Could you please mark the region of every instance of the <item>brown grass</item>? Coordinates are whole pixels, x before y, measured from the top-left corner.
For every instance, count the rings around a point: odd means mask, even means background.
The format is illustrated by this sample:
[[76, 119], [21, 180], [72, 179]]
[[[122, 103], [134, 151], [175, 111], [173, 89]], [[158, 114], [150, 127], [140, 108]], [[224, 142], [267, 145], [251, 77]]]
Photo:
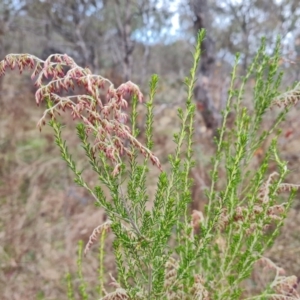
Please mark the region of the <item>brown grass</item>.
[[[66, 286], [64, 279], [66, 272], [76, 273], [76, 259], [77, 243], [81, 238], [86, 244], [93, 229], [106, 221], [106, 217], [101, 209], [94, 207], [93, 200], [88, 194], [73, 183], [72, 176], [59, 156], [59, 151], [54, 143], [51, 128], [45, 127], [40, 134], [35, 126], [41, 115], [42, 109], [35, 106], [34, 97], [30, 89], [25, 87], [28, 83], [28, 78], [16, 81], [14, 73], [5, 76], [4, 89], [1, 93], [0, 104], [0, 229], [0, 282], [1, 300], [46, 299], [67, 299]], [[290, 214], [279, 238], [267, 255], [286, 270], [286, 274], [300, 276], [300, 238], [300, 209], [299, 200], [296, 198], [295, 205]], [[171, 89], [167, 100], [158, 95], [161, 102], [155, 110], [155, 135], [156, 145], [154, 152], [165, 167], [167, 154], [173, 149], [172, 134], [178, 126], [175, 108], [181, 104], [180, 98], [184, 99], [182, 89], [179, 94]], [[204, 201], [203, 190], [209, 183], [207, 174], [209, 163], [209, 154], [213, 152], [209, 134], [202, 125], [200, 115], [197, 115], [195, 155], [201, 157], [193, 175], [195, 181], [193, 209], [203, 210]], [[283, 131], [283, 136], [280, 141], [284, 156], [293, 172], [290, 176], [290, 182], [299, 182], [299, 146], [300, 137], [298, 112], [296, 108], [289, 116]], [[88, 282], [90, 294], [96, 296], [97, 274], [97, 240], [83, 261], [84, 274]], [[68, 139], [76, 158], [81, 166], [88, 166], [80, 149], [74, 128], [67, 120], [68, 125], [64, 132]], [[112, 235], [108, 234], [106, 249], [105, 264], [106, 274], [115, 272], [111, 245]], [[85, 178], [92, 183], [98, 180], [87, 170]], [[154, 171], [153, 176], [149, 180], [149, 184], [154, 187], [158, 171]], [[143, 129], [144, 121], [143, 115], [139, 120], [139, 127]], [[261, 153], [257, 153], [257, 161], [265, 150], [261, 148]], [[78, 282], [75, 277], [75, 287]]]

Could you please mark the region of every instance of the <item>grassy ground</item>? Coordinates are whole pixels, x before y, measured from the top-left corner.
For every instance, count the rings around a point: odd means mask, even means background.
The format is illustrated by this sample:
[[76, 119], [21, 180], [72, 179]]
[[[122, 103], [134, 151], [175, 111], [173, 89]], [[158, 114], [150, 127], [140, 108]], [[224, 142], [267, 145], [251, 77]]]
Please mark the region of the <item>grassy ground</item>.
[[[76, 273], [77, 245], [78, 239], [86, 242], [93, 229], [105, 221], [106, 217], [101, 209], [95, 209], [91, 197], [73, 183], [72, 177], [65, 164], [60, 160], [59, 151], [55, 145], [51, 129], [45, 126], [41, 134], [35, 126], [42, 113], [42, 109], [35, 106], [34, 97], [30, 89], [25, 87], [28, 79], [15, 79], [15, 74], [6, 76], [0, 102], [0, 282], [1, 300], [36, 299], [67, 299], [65, 277], [66, 272]], [[300, 277], [300, 197], [298, 196], [280, 236], [269, 252], [270, 257], [281, 266], [285, 268], [287, 274], [293, 274]], [[179, 105], [183, 92], [170, 89], [167, 98], [163, 87], [157, 97], [160, 103], [155, 110], [155, 135], [156, 147], [155, 152], [165, 166], [167, 155], [173, 149], [172, 136], [178, 125], [175, 107]], [[193, 208], [200, 208], [204, 206], [203, 190], [209, 182], [208, 178], [209, 156], [213, 151], [210, 134], [205, 129], [198, 114], [196, 121], [195, 154], [199, 158], [199, 162], [193, 174], [195, 181]], [[300, 134], [297, 129], [300, 124], [296, 108], [290, 115], [283, 128], [283, 136], [280, 141], [284, 158], [290, 162], [290, 167], [293, 171], [290, 176], [289, 181], [300, 184], [300, 171], [299, 162]], [[83, 261], [84, 274], [90, 287], [97, 287], [97, 244]], [[68, 138], [70, 147], [82, 167], [87, 167], [71, 122], [65, 118], [67, 126], [64, 133]], [[105, 260], [106, 273], [115, 271], [111, 246], [112, 235], [108, 235]], [[85, 177], [91, 184], [97, 180], [88, 170]], [[157, 175], [155, 171], [149, 181], [150, 186], [154, 185]], [[89, 288], [89, 293], [97, 299], [95, 289]], [[145, 120], [142, 116], [139, 121], [141, 129]], [[257, 161], [265, 149], [261, 148], [261, 153], [257, 153]], [[74, 285], [79, 285], [75, 274]], [[177, 99], [175, 104], [168, 99]]]

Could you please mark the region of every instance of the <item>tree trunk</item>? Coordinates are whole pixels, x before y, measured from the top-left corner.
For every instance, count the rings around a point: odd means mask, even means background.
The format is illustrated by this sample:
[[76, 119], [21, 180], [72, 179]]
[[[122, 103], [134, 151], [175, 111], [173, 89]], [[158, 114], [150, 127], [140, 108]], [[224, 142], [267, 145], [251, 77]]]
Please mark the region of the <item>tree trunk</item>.
[[205, 39], [202, 44], [202, 52], [200, 64], [199, 69], [198, 67], [197, 81], [195, 85], [194, 94], [198, 109], [200, 110], [205, 124], [208, 129], [212, 130], [215, 135], [220, 119], [220, 114], [217, 110], [213, 102], [213, 100], [209, 90], [209, 83], [212, 79], [213, 71], [215, 64], [215, 45], [213, 39], [209, 35], [209, 26], [210, 22], [209, 15], [209, 9], [207, 4], [207, 0], [190, 0], [191, 9], [194, 13], [194, 28], [197, 34], [203, 27], [207, 30]]

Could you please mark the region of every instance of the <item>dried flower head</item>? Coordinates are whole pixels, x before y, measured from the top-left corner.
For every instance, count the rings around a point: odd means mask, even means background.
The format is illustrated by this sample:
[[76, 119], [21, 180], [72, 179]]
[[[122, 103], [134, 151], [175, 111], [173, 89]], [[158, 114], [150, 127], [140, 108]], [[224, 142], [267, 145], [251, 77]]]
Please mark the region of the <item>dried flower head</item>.
[[262, 184], [262, 185], [259, 190], [257, 197], [259, 202], [263, 204], [265, 204], [269, 202], [269, 198], [270, 188], [271, 185], [274, 180], [275, 177], [279, 175], [277, 172], [274, 172], [270, 174], [266, 182]]
[[298, 83], [293, 89], [281, 94], [273, 101], [272, 106], [276, 106], [281, 107], [283, 106], [286, 107], [290, 105], [295, 105], [299, 102], [300, 98], [300, 83]]
[[299, 284], [299, 278], [293, 275], [294, 276], [285, 276], [285, 271], [283, 268], [279, 267], [272, 261], [269, 258], [263, 257], [258, 260], [258, 264], [269, 270], [271, 270], [270, 269], [275, 271], [275, 277], [270, 286], [274, 291], [275, 292], [270, 298], [270, 299], [279, 300], [283, 300], [294, 299], [292, 300], [300, 299], [300, 297], [297, 291], [297, 288]]
[[[165, 266], [165, 274], [164, 287], [166, 291], [167, 299], [186, 300], [193, 296], [193, 299], [198, 299], [209, 300], [209, 294], [204, 285], [205, 283], [204, 279], [198, 274], [194, 275], [194, 282], [192, 286], [186, 291], [181, 283], [177, 282], [177, 273], [179, 268], [179, 264], [177, 260], [171, 257], [170, 257]], [[176, 288], [172, 289], [173, 285], [176, 284]]]
[[[32, 55], [26, 54], [11, 54], [6, 56], [4, 60], [0, 62], [0, 76], [5, 74], [5, 69], [18, 67], [21, 73], [26, 68], [33, 69], [32, 79], [36, 78], [35, 85], [37, 89], [35, 96], [37, 105], [46, 100], [51, 102], [51, 107], [44, 111], [42, 118], [38, 121], [38, 126], [41, 130], [47, 116], [54, 118], [62, 111], [69, 111], [74, 120], [79, 119], [84, 124], [86, 133], [94, 138], [93, 147], [93, 152], [100, 151], [115, 165], [113, 173], [116, 176], [120, 170], [121, 156], [125, 154], [131, 158], [132, 152], [125, 142], [128, 141], [145, 156], [149, 157], [153, 164], [161, 170], [161, 165], [157, 157], [148, 149], [144, 146], [133, 136], [129, 127], [125, 124], [128, 119], [128, 115], [123, 111], [129, 106], [125, 98], [129, 95], [136, 98], [141, 102], [143, 101], [143, 96], [138, 86], [129, 81], [122, 84], [117, 88], [107, 79], [99, 75], [95, 75], [87, 68], [82, 68], [77, 65], [72, 58], [65, 54], [64, 55], [58, 54], [51, 55], [44, 61]], [[75, 88], [83, 90], [83, 94], [76, 94]]]
[[197, 273], [194, 277], [194, 283], [191, 289], [191, 293], [195, 299], [209, 300], [210, 299], [209, 294], [204, 285], [204, 279], [198, 274]]
[[125, 289], [121, 288], [117, 288], [116, 291], [110, 293], [99, 299], [100, 300], [120, 300], [129, 299], [129, 297]]
[[86, 246], [84, 251], [84, 255], [88, 254], [87, 253], [91, 248], [94, 243], [97, 239], [97, 238], [102, 232], [106, 232], [109, 231], [112, 223], [111, 221], [108, 221], [101, 225], [100, 225], [94, 229], [92, 233], [89, 238], [89, 240]]
[[201, 223], [203, 223], [204, 219], [203, 213], [202, 212], [197, 210], [193, 210], [192, 215], [191, 225], [193, 229], [192, 233], [194, 234], [198, 234], [199, 232]]
[[115, 291], [110, 293], [106, 293], [106, 295], [100, 299], [98, 300], [116, 300], [129, 299], [129, 297], [125, 289], [121, 288], [120, 284], [118, 283], [114, 277], [110, 274], [109, 275], [111, 279], [110, 285], [116, 288], [116, 290]]

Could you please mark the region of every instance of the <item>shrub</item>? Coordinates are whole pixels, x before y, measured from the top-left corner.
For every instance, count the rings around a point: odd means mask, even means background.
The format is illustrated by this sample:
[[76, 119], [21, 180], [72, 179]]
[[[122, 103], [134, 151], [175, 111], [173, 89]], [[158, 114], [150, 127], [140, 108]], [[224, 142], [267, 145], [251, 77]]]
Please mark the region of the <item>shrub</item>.
[[[52, 54], [45, 61], [28, 54], [10, 54], [0, 63], [0, 74], [4, 74], [6, 68], [34, 68], [32, 79], [36, 78], [37, 91], [35, 97], [38, 105], [45, 101], [47, 108], [38, 124], [40, 130], [49, 117], [49, 124], [53, 129], [63, 159], [74, 173], [76, 183], [89, 191], [97, 205], [104, 209], [109, 219], [94, 230], [84, 250], [86, 254], [100, 234], [104, 244], [105, 233], [110, 229], [114, 235], [113, 247], [118, 273], [118, 278], [111, 278], [115, 291], [107, 293], [102, 282], [101, 299], [238, 299], [242, 297], [249, 299], [300, 299], [296, 292], [297, 280], [296, 276], [284, 277], [281, 269], [262, 255], [277, 237], [299, 185], [283, 183], [288, 172], [287, 162], [283, 161], [278, 153], [277, 140], [280, 133], [279, 126], [292, 106], [299, 100], [300, 92], [299, 84], [283, 93], [279, 91], [282, 75], [278, 70], [280, 56], [278, 39], [273, 56], [267, 55], [264, 40], [245, 76], [237, 81], [238, 54], [233, 68], [226, 106], [222, 114], [222, 124], [215, 139], [216, 151], [212, 159], [211, 183], [207, 193], [207, 205], [204, 212], [190, 210], [192, 181], [189, 175], [194, 164], [193, 155], [193, 139], [195, 106], [192, 100], [197, 67], [201, 54], [201, 43], [206, 33], [202, 30], [198, 35], [190, 76], [185, 79], [187, 97], [185, 109], [178, 110], [181, 126], [179, 132], [174, 135], [175, 149], [169, 156], [170, 172], [164, 171], [158, 159], [153, 153], [153, 103], [158, 80], [157, 75], [153, 75], [150, 82], [150, 94], [145, 104], [147, 112], [145, 136], [145, 145], [138, 140], [137, 115], [137, 104], [145, 100], [138, 86], [129, 81], [116, 88], [107, 78], [92, 74], [88, 68], [81, 68], [67, 55]], [[78, 120], [77, 133], [91, 167], [100, 180], [97, 186], [89, 186], [82, 171], [78, 169], [62, 136], [62, 125], [57, 117], [63, 112], [69, 112], [74, 120]], [[275, 278], [257, 295], [247, 296], [243, 294], [243, 282], [250, 277], [256, 262], [274, 270]], [[147, 180], [151, 163], [161, 171], [158, 180], [154, 199], [149, 199], [147, 191]], [[281, 107], [272, 126], [262, 131], [264, 118], [276, 104]], [[269, 145], [257, 169], [252, 167], [255, 154], [264, 142]], [[245, 101], [245, 88], [248, 81], [254, 77], [253, 102], [250, 106]], [[81, 248], [78, 261], [81, 299], [88, 299], [81, 269]], [[128, 115], [124, 112], [128, 106], [127, 97], [131, 98], [131, 111], [130, 126], [126, 125]], [[231, 127], [227, 123], [229, 114], [235, 115], [235, 122]], [[69, 276], [69, 299], [74, 299]], [[109, 190], [110, 196], [105, 195], [104, 186]], [[282, 192], [289, 192], [289, 196], [282, 196]], [[148, 205], [149, 201], [153, 204], [151, 210]]]

